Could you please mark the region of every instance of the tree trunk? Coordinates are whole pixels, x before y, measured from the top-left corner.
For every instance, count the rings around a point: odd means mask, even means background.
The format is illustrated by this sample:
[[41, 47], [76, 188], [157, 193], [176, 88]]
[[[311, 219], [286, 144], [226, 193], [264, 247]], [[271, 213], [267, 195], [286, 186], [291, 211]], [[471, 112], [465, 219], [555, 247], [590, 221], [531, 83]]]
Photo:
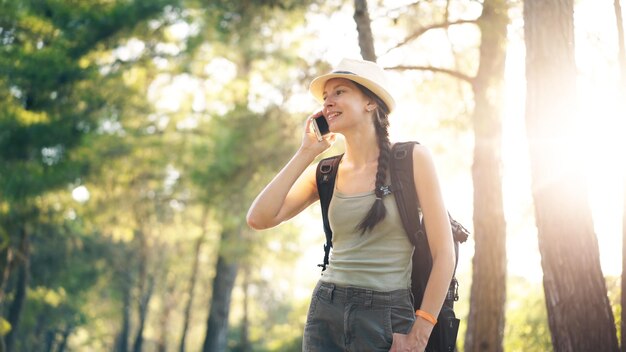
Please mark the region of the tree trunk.
[[203, 352], [222, 352], [226, 350], [228, 330], [228, 325], [231, 296], [238, 270], [238, 265], [233, 258], [225, 258], [221, 253], [217, 259], [216, 271], [216, 275], [213, 282], [213, 292], [210, 305], [210, 312], [207, 324], [207, 331], [203, 347]]
[[[1, 308], [4, 302], [4, 297], [7, 283], [11, 274], [12, 268], [14, 264], [14, 256], [13, 249], [8, 245], [4, 250], [0, 251], [0, 266], [1, 270], [0, 283], [0, 306]], [[4, 337], [0, 336], [0, 352], [4, 352], [7, 351]]]
[[55, 339], [56, 335], [56, 331], [54, 330], [49, 330], [45, 332], [44, 337], [44, 352], [52, 352]]
[[[619, 0], [614, 0], [614, 7], [616, 18], [616, 24], [618, 36], [618, 60], [620, 72], [620, 102], [618, 116], [622, 116], [623, 119], [626, 114], [626, 46], [623, 21], [621, 5]], [[622, 239], [622, 269], [621, 292], [621, 307], [626, 307], [626, 174], [624, 174], [623, 186]], [[622, 308], [621, 313], [621, 348], [622, 352], [626, 352], [626, 310]], [[626, 164], [625, 167], [623, 170], [626, 170]]]
[[67, 345], [67, 341], [73, 329], [73, 327], [68, 325], [62, 333], [61, 340], [57, 348], [57, 352], [64, 352]]
[[474, 191], [474, 223], [475, 253], [473, 259], [473, 269], [468, 326], [466, 333], [465, 351], [503, 351], [503, 337], [505, 314], [506, 284], [506, 229], [503, 206], [501, 166], [501, 119], [503, 95], [503, 87], [507, 36], [508, 8], [505, 0], [486, 0], [483, 5], [483, 11], [477, 23], [481, 31], [480, 64], [477, 75], [473, 82], [475, 105], [473, 116], [474, 133], [475, 137], [474, 160], [472, 171]]
[[8, 318], [7, 319], [11, 326], [11, 331], [5, 336], [6, 351], [9, 352], [13, 351], [21, 316], [26, 298], [26, 293], [28, 284], [29, 274], [30, 248], [29, 237], [26, 229], [22, 227], [20, 237], [20, 247], [17, 260], [18, 264], [16, 289], [15, 290], [15, 295], [9, 309]]
[[550, 330], [555, 351], [617, 351], [618, 347], [614, 320], [599, 259], [599, 251], [587, 197], [584, 163], [580, 161], [580, 149], [583, 144], [576, 136], [575, 106], [576, 98], [576, 70], [574, 54], [573, 0], [554, 1], [536, 0], [525, 0], [524, 5], [527, 92], [526, 99], [526, 123], [529, 142], [533, 193], [540, 251], [544, 276], [543, 282]]
[[203, 216], [202, 227], [203, 225], [202, 235], [197, 240], [195, 246], [194, 260], [193, 261], [191, 275], [187, 292], [187, 301], [184, 312], [183, 328], [179, 348], [179, 352], [185, 352], [186, 346], [186, 338], [191, 318], [191, 315], [197, 280], [201, 249], [206, 237], [207, 232], [206, 230], [207, 212], [205, 209]]
[[162, 265], [160, 265], [160, 275], [164, 287], [162, 291], [162, 308], [159, 320], [160, 333], [157, 339], [157, 352], [166, 352], [168, 349], [170, 333], [172, 330], [170, 326], [171, 314], [176, 305], [175, 291], [178, 281], [174, 279], [170, 280], [167, 279], [170, 273], [168, 263], [164, 260]]
[[154, 289], [154, 279], [151, 275], [148, 279], [147, 286], [145, 292], [141, 293], [139, 305], [139, 324], [138, 329], [134, 343], [133, 352], [141, 352], [143, 347], [143, 334], [147, 317], [149, 305]]
[[249, 339], [249, 297], [250, 275], [250, 271], [249, 264], [245, 264], [243, 271], [243, 313], [241, 325], [240, 352], [251, 352], [252, 350]]
[[122, 326], [116, 342], [116, 352], [128, 352], [128, 344], [130, 333], [130, 322], [131, 300], [131, 282], [130, 273], [122, 273], [124, 276], [122, 288], [123, 289], [122, 296]]
[[375, 62], [377, 58], [375, 53], [374, 42], [371, 27], [371, 21], [370, 19], [366, 0], [355, 0], [354, 3], [355, 9], [354, 18], [357, 28], [359, 45], [361, 52], [362, 59]]
[[154, 277], [148, 273], [148, 265], [149, 267], [148, 256], [149, 249], [145, 230], [141, 228], [135, 231], [135, 239], [138, 243], [139, 246], [138, 251], [138, 290], [139, 294], [138, 311], [138, 323], [139, 323], [133, 346], [133, 352], [139, 352], [142, 350], [143, 340], [143, 334], [145, 326], [145, 321], [147, 316], [149, 303], [153, 292], [154, 284]]
[[0, 283], [0, 305], [4, 304], [4, 298], [6, 286], [8, 281], [11, 274], [12, 269], [14, 261], [14, 253], [9, 243], [0, 253], [0, 266], [1, 270]]

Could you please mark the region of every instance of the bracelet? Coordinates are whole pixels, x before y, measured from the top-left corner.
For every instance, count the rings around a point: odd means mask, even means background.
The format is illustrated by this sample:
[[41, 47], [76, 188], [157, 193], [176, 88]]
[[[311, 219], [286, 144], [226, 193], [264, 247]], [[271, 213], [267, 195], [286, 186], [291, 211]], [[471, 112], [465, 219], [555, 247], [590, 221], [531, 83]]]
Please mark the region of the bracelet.
[[431, 314], [425, 311], [421, 310], [416, 310], [415, 314], [416, 314], [417, 317], [420, 317], [431, 323], [432, 325], [436, 325], [437, 321], [437, 319]]

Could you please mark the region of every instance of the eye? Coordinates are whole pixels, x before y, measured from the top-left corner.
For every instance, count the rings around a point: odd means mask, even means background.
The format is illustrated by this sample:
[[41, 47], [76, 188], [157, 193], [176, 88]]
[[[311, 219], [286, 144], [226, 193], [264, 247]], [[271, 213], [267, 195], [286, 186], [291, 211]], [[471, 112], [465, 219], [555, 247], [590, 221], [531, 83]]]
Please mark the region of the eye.
[[340, 95], [346, 91], [342, 89], [338, 89], [340, 90], [337, 90], [335, 94], [338, 95]]

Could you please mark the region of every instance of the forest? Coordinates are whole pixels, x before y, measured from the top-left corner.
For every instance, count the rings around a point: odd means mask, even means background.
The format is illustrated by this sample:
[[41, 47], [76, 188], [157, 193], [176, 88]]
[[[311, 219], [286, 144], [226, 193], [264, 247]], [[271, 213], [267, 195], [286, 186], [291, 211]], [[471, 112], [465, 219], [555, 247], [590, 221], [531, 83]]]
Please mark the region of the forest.
[[[626, 248], [626, 58], [623, 1], [558, 0], [0, 0], [0, 352], [37, 351], [204, 351], [299, 351], [311, 293], [319, 277], [325, 239], [317, 202], [292, 220], [270, 230], [254, 231], [246, 225], [246, 213], [256, 195], [299, 148], [305, 118], [320, 108], [307, 90], [312, 78], [327, 72], [344, 57], [375, 61], [387, 70], [398, 106], [391, 116], [390, 136], [393, 141], [416, 140], [429, 148], [435, 160], [447, 208], [471, 233], [468, 243], [461, 244], [457, 272], [460, 288], [455, 310], [461, 320], [457, 351], [626, 351], [623, 329], [626, 280], [621, 280]], [[337, 146], [318, 158], [342, 152]]]

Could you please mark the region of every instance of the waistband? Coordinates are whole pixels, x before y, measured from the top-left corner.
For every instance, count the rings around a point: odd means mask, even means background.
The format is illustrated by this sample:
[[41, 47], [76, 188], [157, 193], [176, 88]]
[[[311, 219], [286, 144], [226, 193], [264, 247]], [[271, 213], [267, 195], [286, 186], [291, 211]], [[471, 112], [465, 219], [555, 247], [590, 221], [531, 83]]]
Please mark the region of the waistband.
[[379, 291], [362, 288], [336, 285], [328, 282], [319, 281], [314, 292], [319, 297], [330, 301], [349, 302], [358, 304], [362, 304], [366, 306], [393, 306], [412, 305], [413, 299], [410, 289], [401, 289], [390, 291]]

